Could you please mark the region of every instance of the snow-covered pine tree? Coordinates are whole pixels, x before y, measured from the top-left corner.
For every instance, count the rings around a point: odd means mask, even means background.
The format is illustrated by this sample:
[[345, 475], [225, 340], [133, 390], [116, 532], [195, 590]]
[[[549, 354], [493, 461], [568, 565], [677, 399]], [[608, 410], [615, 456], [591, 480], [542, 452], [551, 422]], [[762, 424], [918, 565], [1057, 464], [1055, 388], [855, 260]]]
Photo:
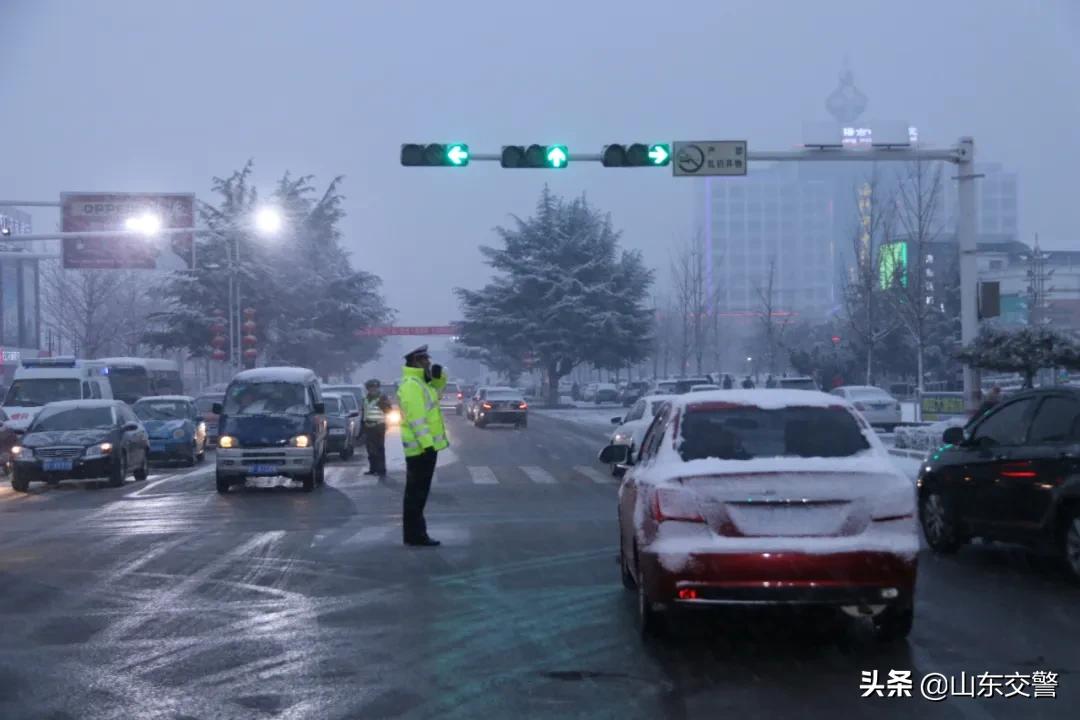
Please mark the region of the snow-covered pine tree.
[[639, 253], [619, 249], [619, 233], [613, 229], [610, 218], [590, 206], [584, 196], [567, 201], [557, 197], [545, 186], [532, 218], [514, 218], [514, 227], [496, 229], [503, 247], [481, 247], [487, 263], [497, 274], [489, 284], [478, 290], [456, 289], [464, 315], [462, 339], [467, 346], [485, 348], [494, 355], [520, 358], [531, 352], [545, 377], [548, 403], [558, 403], [558, 380], [583, 361], [614, 369], [640, 360], [648, 354], [652, 315], [647, 303], [653, 273], [644, 266]]

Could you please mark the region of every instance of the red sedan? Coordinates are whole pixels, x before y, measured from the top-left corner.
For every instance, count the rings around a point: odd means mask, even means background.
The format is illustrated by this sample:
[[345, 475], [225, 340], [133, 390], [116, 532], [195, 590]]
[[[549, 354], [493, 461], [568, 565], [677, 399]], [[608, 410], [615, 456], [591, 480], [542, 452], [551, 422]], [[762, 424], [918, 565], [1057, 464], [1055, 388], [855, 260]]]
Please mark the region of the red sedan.
[[640, 628], [645, 635], [656, 633], [673, 610], [741, 605], [824, 606], [871, 618], [877, 635], [883, 639], [905, 639], [913, 622], [918, 543], [914, 482], [895, 469], [875, 434], [844, 400], [818, 392], [783, 390], [731, 390], [676, 396], [658, 412], [633, 459], [626, 446], [608, 446], [601, 454], [601, 462], [627, 465], [619, 496], [620, 556], [624, 586], [638, 591]]

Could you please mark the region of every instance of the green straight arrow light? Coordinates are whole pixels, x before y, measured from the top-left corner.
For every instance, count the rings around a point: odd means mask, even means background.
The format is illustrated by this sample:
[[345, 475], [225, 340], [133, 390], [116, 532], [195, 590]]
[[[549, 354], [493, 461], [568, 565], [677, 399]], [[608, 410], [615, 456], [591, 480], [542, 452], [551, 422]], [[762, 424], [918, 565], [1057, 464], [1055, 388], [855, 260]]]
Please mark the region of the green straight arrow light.
[[568, 154], [565, 146], [555, 146], [550, 146], [547, 150], [546, 159], [549, 166], [555, 168], [562, 168], [568, 163]]
[[447, 150], [446, 155], [451, 164], [455, 166], [464, 166], [468, 164], [469, 158], [469, 153], [468, 146], [463, 144], [452, 144]]
[[650, 146], [648, 155], [653, 165], [660, 166], [667, 165], [670, 160], [670, 151], [668, 145], [658, 144]]

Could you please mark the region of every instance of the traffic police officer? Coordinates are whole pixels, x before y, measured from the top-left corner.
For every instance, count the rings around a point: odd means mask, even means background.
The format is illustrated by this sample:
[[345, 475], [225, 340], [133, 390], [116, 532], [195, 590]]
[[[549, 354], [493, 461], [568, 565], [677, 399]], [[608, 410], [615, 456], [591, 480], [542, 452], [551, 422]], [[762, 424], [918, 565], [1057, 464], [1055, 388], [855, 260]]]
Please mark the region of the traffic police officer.
[[425, 519], [423, 514], [436, 466], [438, 452], [449, 445], [440, 406], [440, 395], [448, 381], [440, 365], [432, 365], [427, 346], [423, 345], [407, 354], [398, 393], [401, 416], [401, 434], [407, 470], [403, 507], [403, 540], [406, 545], [423, 546], [436, 546], [441, 543], [428, 536]]
[[387, 397], [381, 393], [381, 385], [378, 379], [370, 379], [364, 384], [367, 392], [364, 399], [363, 418], [363, 427], [369, 468], [365, 475], [375, 475], [381, 478], [386, 477], [385, 452], [386, 414], [392, 409], [392, 405]]

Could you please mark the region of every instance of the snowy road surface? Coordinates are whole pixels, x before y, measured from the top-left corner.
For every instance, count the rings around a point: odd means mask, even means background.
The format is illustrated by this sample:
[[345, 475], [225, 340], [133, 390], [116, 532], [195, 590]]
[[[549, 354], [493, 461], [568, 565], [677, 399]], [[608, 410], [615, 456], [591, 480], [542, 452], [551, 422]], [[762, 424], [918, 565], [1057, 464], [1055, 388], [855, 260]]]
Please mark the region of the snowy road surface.
[[[388, 438], [391, 473], [385, 484], [363, 474], [364, 458], [329, 466], [326, 486], [310, 494], [276, 480], [217, 496], [211, 467], [156, 472], [150, 481], [118, 487], [35, 487], [28, 496], [0, 490], [0, 718], [314, 718], [330, 720], [361, 718], [710, 718], [714, 717], [1073, 718], [1080, 698], [1076, 610], [1080, 595], [1056, 568], [1013, 548], [974, 545], [951, 557], [921, 556], [915, 628], [907, 645], [880, 647], [863, 634], [838, 635], [807, 619], [730, 616], [699, 620], [672, 645], [644, 646], [635, 634], [635, 598], [620, 587], [616, 561], [615, 483], [594, 459], [610, 428], [536, 412], [528, 429], [475, 429], [458, 417], [448, 417], [453, 454], [441, 458], [428, 507], [429, 532], [445, 544], [436, 550], [400, 546], [403, 461], [395, 437]], [[949, 673], [1059, 671], [1057, 700], [961, 698], [933, 704], [916, 698], [859, 698], [863, 670]]]

